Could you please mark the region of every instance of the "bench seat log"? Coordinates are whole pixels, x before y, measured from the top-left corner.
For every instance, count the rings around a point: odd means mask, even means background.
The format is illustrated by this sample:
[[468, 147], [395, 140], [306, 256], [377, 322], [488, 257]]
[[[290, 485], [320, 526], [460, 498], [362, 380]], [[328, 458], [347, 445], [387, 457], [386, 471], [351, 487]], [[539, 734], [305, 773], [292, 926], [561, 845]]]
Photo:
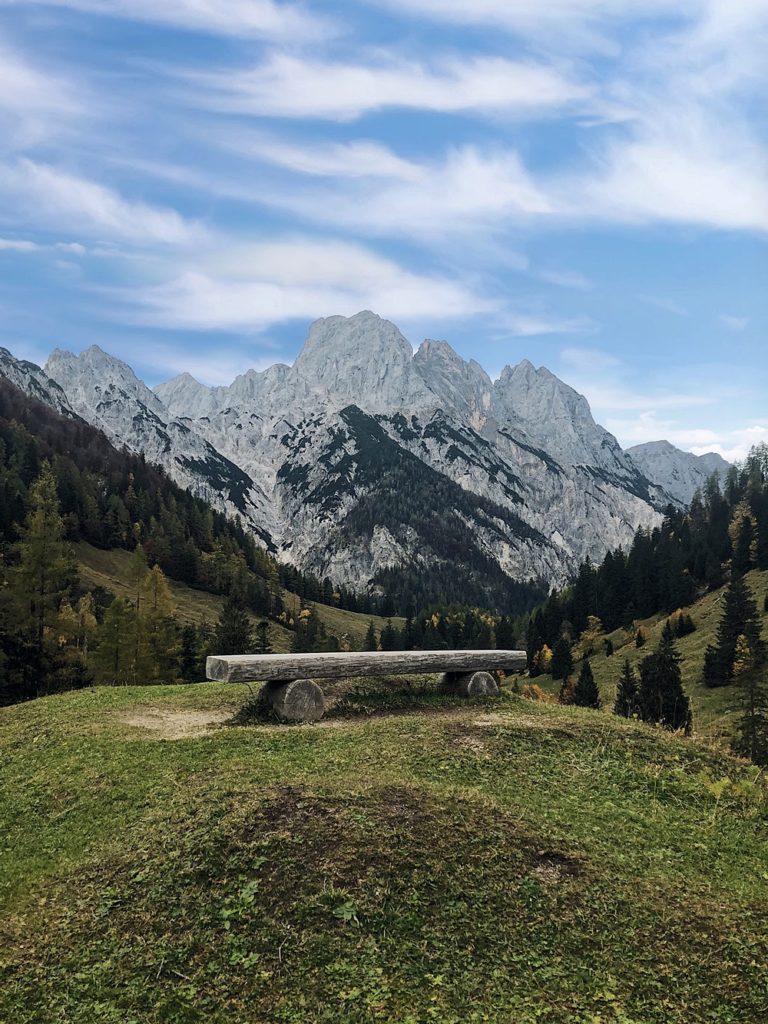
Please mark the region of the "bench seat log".
[[441, 650], [437, 651], [308, 653], [290, 654], [212, 656], [207, 659], [206, 672], [210, 680], [222, 682], [288, 682], [307, 678], [335, 679], [348, 677], [440, 673], [453, 675], [471, 673], [499, 671], [511, 672], [522, 671], [526, 664], [526, 652], [502, 650]]

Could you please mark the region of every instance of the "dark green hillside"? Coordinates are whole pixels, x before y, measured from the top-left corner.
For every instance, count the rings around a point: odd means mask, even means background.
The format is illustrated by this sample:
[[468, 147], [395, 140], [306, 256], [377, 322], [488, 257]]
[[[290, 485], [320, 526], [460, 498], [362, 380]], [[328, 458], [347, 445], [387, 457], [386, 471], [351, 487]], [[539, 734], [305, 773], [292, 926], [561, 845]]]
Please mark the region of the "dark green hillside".
[[371, 1024], [468, 1024], [758, 1024], [768, 1004], [768, 890], [765, 780], [752, 767], [692, 742], [599, 713], [528, 702], [508, 695], [481, 703], [369, 719], [345, 718], [299, 728], [228, 725], [243, 694], [236, 687], [115, 687], [72, 693], [0, 710], [0, 742], [5, 758], [0, 800], [0, 1021], [136, 1024]]

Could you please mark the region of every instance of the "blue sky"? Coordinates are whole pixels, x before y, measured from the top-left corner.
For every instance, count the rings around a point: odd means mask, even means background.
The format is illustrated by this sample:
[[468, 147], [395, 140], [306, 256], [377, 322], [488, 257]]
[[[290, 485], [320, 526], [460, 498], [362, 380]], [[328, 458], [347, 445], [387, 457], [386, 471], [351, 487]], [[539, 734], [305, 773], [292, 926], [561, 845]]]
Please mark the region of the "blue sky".
[[54, 346], [80, 350], [94, 343], [126, 359], [151, 384], [187, 370], [208, 383], [227, 383], [241, 370], [294, 359], [313, 318], [369, 308], [396, 322], [415, 345], [425, 337], [446, 338], [462, 355], [475, 357], [493, 374], [524, 357], [547, 366], [587, 395], [597, 418], [627, 444], [665, 437], [685, 448], [742, 456], [752, 442], [768, 438], [768, 133], [765, 107], [768, 0], [380, 0], [294, 4], [255, 0], [0, 0], [0, 344], [41, 363]]

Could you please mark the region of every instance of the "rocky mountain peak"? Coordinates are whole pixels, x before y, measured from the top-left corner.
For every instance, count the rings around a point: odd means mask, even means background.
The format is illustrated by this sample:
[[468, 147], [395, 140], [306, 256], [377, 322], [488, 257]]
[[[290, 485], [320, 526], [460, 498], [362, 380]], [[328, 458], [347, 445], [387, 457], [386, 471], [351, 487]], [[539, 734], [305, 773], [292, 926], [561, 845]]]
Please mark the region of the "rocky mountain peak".
[[367, 310], [350, 317], [336, 316], [319, 320], [312, 324], [305, 344], [293, 367], [292, 377], [300, 378], [312, 388], [326, 393], [330, 400], [360, 403], [370, 412], [383, 412], [430, 407], [435, 401], [413, 364], [413, 348], [395, 325]]
[[700, 456], [680, 450], [666, 440], [641, 444], [629, 449], [627, 453], [642, 472], [650, 479], [659, 484], [670, 497], [685, 506], [690, 503], [696, 491], [703, 487], [714, 473], [725, 476], [729, 468], [729, 463], [716, 453], [710, 453]]
[[447, 342], [428, 339], [421, 344], [413, 359], [414, 365], [429, 389], [437, 398], [444, 409], [468, 420], [475, 429], [481, 430], [492, 410], [492, 382], [485, 370], [474, 360], [464, 361]]

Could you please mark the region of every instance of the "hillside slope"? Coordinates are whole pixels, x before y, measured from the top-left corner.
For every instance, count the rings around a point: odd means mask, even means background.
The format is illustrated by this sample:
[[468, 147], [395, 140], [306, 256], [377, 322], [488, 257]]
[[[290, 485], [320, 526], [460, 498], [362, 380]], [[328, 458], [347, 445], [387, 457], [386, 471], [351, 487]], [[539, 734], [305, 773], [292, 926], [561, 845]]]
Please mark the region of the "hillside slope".
[[768, 959], [765, 784], [753, 768], [701, 746], [605, 715], [532, 703], [511, 696], [429, 712], [335, 721], [299, 728], [227, 725], [238, 697], [232, 687], [99, 688], [0, 709], [0, 740], [6, 760], [0, 793], [0, 1019], [22, 1024], [44, 1021], [239, 1024], [369, 1024], [374, 1021], [455, 1024], [753, 1024], [765, 1016]]
[[[682, 658], [681, 667], [684, 687], [690, 698], [694, 714], [694, 729], [699, 734], [715, 738], [719, 736], [728, 737], [732, 734], [735, 719], [739, 712], [741, 695], [737, 686], [709, 689], [702, 682], [705, 651], [708, 645], [714, 644], [722, 612], [723, 587], [698, 601], [689, 610], [696, 627], [695, 632], [678, 640], [677, 645]], [[661, 616], [641, 623], [641, 627], [647, 639], [643, 647], [636, 648], [633, 635], [628, 635], [622, 629], [609, 634], [615, 648], [614, 656], [607, 658], [603, 652], [591, 656], [590, 662], [604, 703], [612, 708], [616, 685], [626, 658], [637, 668], [644, 657], [658, 646], [667, 616]], [[747, 578], [759, 609], [763, 609], [768, 587], [768, 572], [752, 571]], [[768, 615], [764, 614], [764, 634], [768, 636]]]
[[[119, 597], [128, 597], [133, 593], [129, 582], [131, 567], [131, 553], [120, 549], [102, 550], [81, 541], [75, 547], [81, 577], [88, 586], [100, 586]], [[224, 603], [223, 597], [190, 587], [171, 579], [167, 581], [175, 604], [176, 616], [180, 622], [198, 624], [205, 621], [211, 624], [216, 622]], [[379, 634], [389, 620], [377, 616], [357, 613], [308, 600], [307, 606], [314, 608], [329, 634], [340, 638], [346, 635], [358, 647], [366, 635], [370, 621]], [[289, 651], [293, 633], [270, 620], [270, 636], [275, 652]], [[300, 606], [300, 598], [287, 590], [281, 590], [283, 602], [290, 614], [296, 615]], [[395, 617], [391, 620], [399, 629], [404, 620]], [[257, 616], [252, 616], [254, 622], [259, 620]]]

